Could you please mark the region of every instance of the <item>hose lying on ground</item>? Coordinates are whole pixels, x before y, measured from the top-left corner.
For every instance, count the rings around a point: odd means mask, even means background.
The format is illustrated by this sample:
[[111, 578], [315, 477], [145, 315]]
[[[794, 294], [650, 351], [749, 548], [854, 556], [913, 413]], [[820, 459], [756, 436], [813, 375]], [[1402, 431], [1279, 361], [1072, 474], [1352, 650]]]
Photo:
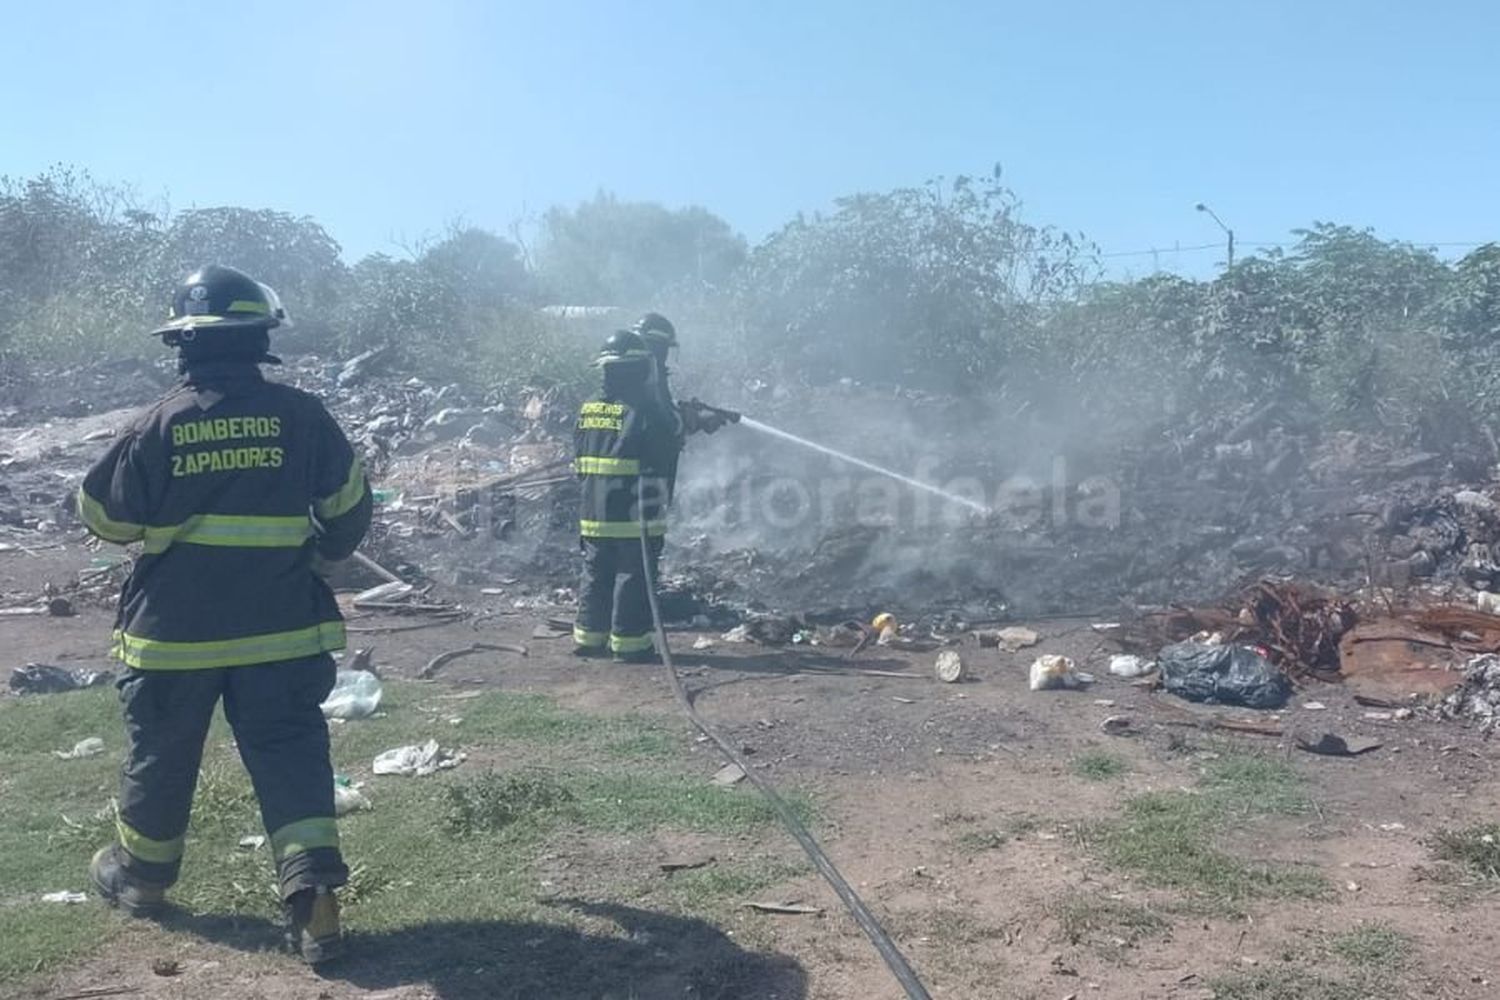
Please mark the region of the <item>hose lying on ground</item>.
[[644, 476], [636, 482], [643, 570], [658, 648], [675, 697], [695, 727], [717, 747], [725, 757], [742, 771], [769, 802], [783, 825], [803, 849], [818, 871], [834, 890], [903, 988], [909, 1000], [931, 1000], [930, 995], [887, 932], [838, 870], [795, 813], [765, 777], [756, 773], [737, 749], [702, 718], [693, 705], [673, 664], [657, 596], [644, 503]]

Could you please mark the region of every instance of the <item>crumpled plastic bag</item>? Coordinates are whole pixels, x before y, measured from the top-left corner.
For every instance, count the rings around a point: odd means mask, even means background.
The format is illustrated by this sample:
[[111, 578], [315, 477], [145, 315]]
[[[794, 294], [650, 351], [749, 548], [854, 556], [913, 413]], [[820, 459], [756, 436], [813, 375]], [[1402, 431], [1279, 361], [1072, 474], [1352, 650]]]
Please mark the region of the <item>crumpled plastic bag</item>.
[[1279, 669], [1255, 649], [1236, 645], [1211, 645], [1190, 640], [1163, 647], [1158, 658], [1162, 686], [1169, 692], [1191, 701], [1238, 705], [1259, 709], [1275, 709], [1284, 705], [1291, 693], [1291, 685]]
[[1074, 661], [1068, 657], [1056, 654], [1044, 654], [1034, 661], [1030, 670], [1030, 690], [1035, 691], [1055, 689], [1076, 689], [1092, 683], [1094, 679], [1093, 675], [1077, 670]]
[[377, 775], [427, 776], [439, 770], [455, 767], [465, 759], [466, 755], [441, 748], [436, 740], [432, 739], [421, 745], [409, 745], [384, 751], [376, 757], [373, 763], [373, 772]]
[[1126, 678], [1137, 678], [1145, 675], [1156, 669], [1156, 664], [1142, 657], [1131, 654], [1117, 654], [1112, 656], [1109, 662], [1108, 671], [1111, 675]]
[[104, 741], [98, 737], [88, 737], [77, 742], [70, 751], [53, 751], [54, 756], [62, 760], [80, 759], [97, 755], [102, 753], [106, 750]]
[[336, 784], [334, 789], [335, 811], [336, 817], [342, 817], [353, 812], [367, 810], [372, 808], [371, 802], [359, 789], [352, 786]]
[[44, 664], [31, 663], [13, 669], [9, 682], [11, 689], [20, 694], [47, 694], [78, 690], [109, 683], [115, 678], [115, 674], [109, 670], [100, 671], [77, 668], [68, 669]]
[[378, 709], [383, 693], [381, 682], [374, 673], [364, 670], [338, 670], [332, 692], [320, 707], [326, 719], [360, 719], [369, 717]]

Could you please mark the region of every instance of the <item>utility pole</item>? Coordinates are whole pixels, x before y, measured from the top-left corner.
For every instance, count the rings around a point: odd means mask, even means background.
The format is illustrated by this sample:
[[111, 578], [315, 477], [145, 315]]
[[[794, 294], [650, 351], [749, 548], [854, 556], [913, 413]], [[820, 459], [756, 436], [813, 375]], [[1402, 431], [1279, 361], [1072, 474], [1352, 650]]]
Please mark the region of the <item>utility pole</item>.
[[1227, 237], [1227, 269], [1232, 270], [1234, 263], [1234, 232], [1205, 204], [1201, 202], [1196, 205], [1196, 211], [1207, 213], [1225, 233]]

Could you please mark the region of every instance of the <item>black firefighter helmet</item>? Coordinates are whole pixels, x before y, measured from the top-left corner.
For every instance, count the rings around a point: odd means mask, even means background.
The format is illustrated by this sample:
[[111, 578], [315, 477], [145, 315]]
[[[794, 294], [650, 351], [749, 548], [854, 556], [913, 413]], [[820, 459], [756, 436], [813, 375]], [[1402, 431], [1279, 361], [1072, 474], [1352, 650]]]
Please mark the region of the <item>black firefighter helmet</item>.
[[649, 312], [640, 317], [632, 328], [651, 348], [659, 348], [663, 354], [667, 350], [678, 346], [675, 328], [667, 318], [658, 313]]
[[652, 356], [641, 336], [635, 332], [627, 330], [619, 330], [612, 334], [604, 343], [594, 363], [598, 367], [632, 364], [639, 364], [651, 360]]
[[180, 346], [198, 339], [200, 335], [211, 332], [216, 340], [221, 331], [228, 336], [251, 331], [262, 336], [272, 329], [291, 324], [274, 290], [234, 268], [216, 264], [203, 267], [189, 275], [175, 291], [167, 322], [151, 332], [170, 346]]

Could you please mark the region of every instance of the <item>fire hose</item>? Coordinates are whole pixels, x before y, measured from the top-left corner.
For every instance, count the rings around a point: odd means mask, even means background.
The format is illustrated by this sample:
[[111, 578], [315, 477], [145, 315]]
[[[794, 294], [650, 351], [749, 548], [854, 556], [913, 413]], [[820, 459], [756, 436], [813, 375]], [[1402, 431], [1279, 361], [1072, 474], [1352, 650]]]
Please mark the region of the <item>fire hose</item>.
[[637, 477], [637, 504], [643, 572], [658, 648], [674, 695], [680, 706], [697, 729], [715, 745], [728, 760], [739, 768], [766, 799], [788, 833], [797, 841], [820, 874], [829, 884], [879, 954], [910, 1000], [931, 1000], [931, 996], [886, 930], [842, 875], [793, 810], [766, 778], [758, 774], [736, 748], [710, 725], [696, 710], [673, 663], [660, 610], [646, 516], [644, 477]]

